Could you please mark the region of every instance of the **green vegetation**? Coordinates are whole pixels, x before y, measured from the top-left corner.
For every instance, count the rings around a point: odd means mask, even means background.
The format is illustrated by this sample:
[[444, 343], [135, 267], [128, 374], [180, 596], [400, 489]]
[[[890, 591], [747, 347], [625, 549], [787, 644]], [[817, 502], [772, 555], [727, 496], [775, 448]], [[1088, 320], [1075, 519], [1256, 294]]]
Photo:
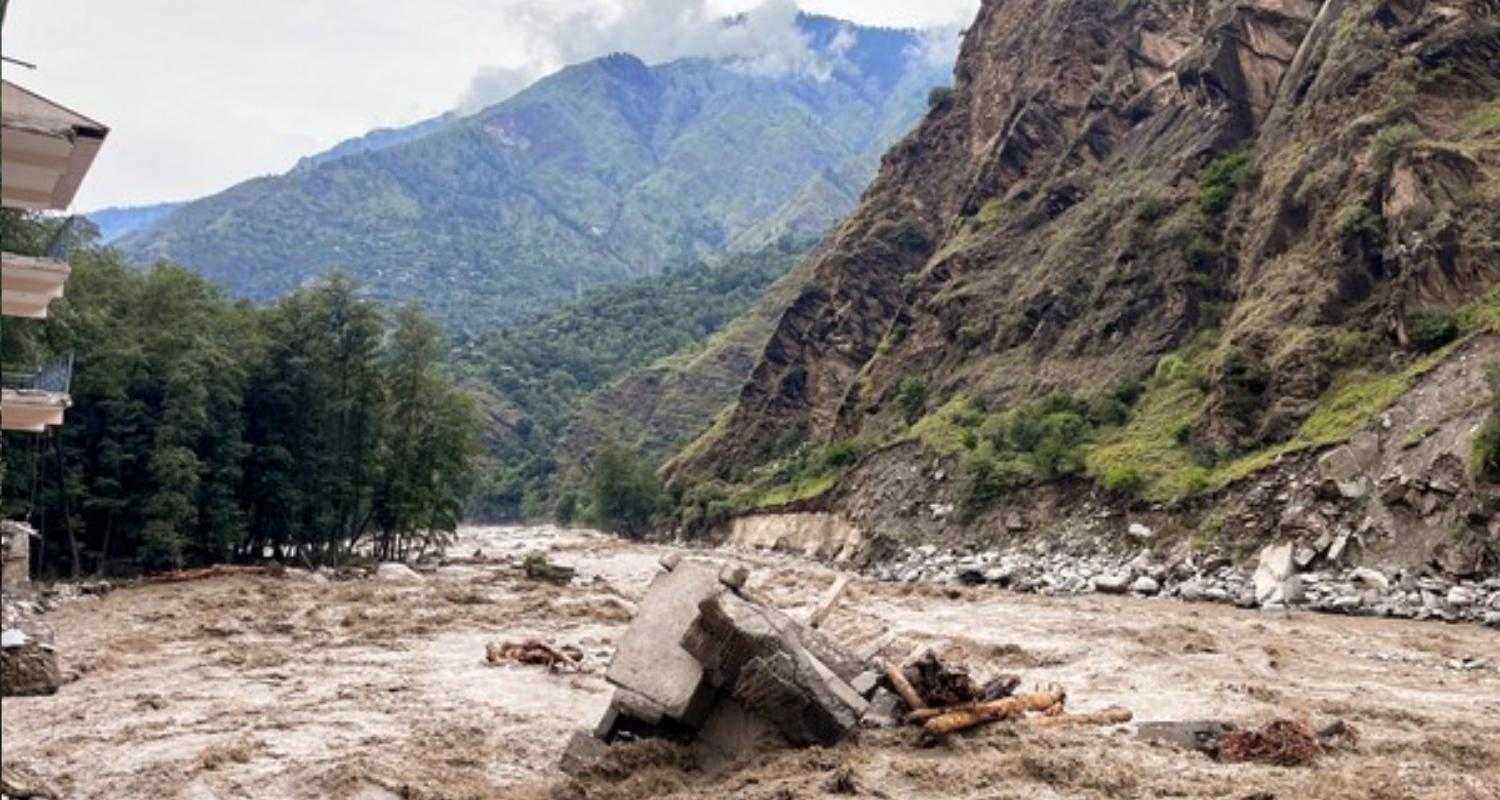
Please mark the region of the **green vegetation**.
[[1500, 483], [1500, 361], [1489, 364], [1486, 373], [1486, 379], [1490, 393], [1490, 413], [1476, 435], [1473, 444], [1473, 472], [1478, 479], [1491, 483]]
[[925, 409], [928, 390], [925, 381], [916, 377], [907, 377], [900, 382], [897, 389], [896, 401], [908, 426], [917, 421], [922, 415]]
[[[586, 396], [630, 371], [669, 355], [684, 358], [753, 304], [800, 258], [800, 247], [730, 257], [716, 265], [699, 265], [620, 286], [589, 292], [581, 299], [528, 322], [503, 329], [481, 340], [464, 358], [465, 373], [492, 390], [500, 402], [518, 413], [512, 435], [499, 442], [493, 455], [501, 465], [482, 485], [474, 510], [481, 517], [504, 519], [543, 513], [557, 470], [556, 447], [575, 410]], [[528, 494], [533, 498], [532, 508], [525, 507]]]
[[1381, 173], [1388, 172], [1399, 156], [1424, 135], [1421, 128], [1411, 122], [1402, 122], [1382, 129], [1372, 138], [1370, 148], [1372, 162]]
[[1409, 313], [1406, 319], [1407, 335], [1413, 347], [1420, 352], [1431, 352], [1453, 341], [1459, 334], [1458, 320], [1453, 313], [1441, 308], [1422, 308]]
[[[446, 378], [441, 360], [446, 347], [434, 325], [413, 308], [390, 313], [359, 295], [356, 284], [339, 274], [312, 284], [263, 309], [230, 302], [209, 282], [179, 267], [161, 264], [143, 273], [126, 269], [115, 252], [84, 244], [69, 257], [73, 270], [64, 300], [54, 303], [47, 321], [5, 320], [3, 358], [8, 370], [72, 353], [76, 359], [66, 423], [45, 434], [5, 433], [3, 504], [6, 516], [27, 516], [42, 531], [45, 544], [39, 558], [44, 571], [108, 573], [270, 557], [302, 564], [339, 563], [366, 551], [380, 558], [400, 558], [443, 541], [457, 524], [467, 491], [477, 424], [471, 401]], [[34, 252], [56, 222], [5, 212], [0, 236], [7, 251]]]
[[617, 447], [609, 446], [597, 453], [592, 468], [591, 491], [592, 499], [591, 520], [604, 529], [637, 538], [649, 532], [653, 523], [666, 506], [666, 498], [663, 486], [654, 469], [631, 454]]
[[1227, 210], [1239, 190], [1254, 180], [1255, 172], [1252, 150], [1246, 148], [1240, 148], [1219, 156], [1204, 167], [1199, 177], [1198, 208], [1209, 217], [1218, 216]]
[[938, 86], [931, 89], [928, 94], [927, 100], [929, 108], [935, 108], [945, 103], [951, 98], [953, 91], [952, 87], [948, 86]]

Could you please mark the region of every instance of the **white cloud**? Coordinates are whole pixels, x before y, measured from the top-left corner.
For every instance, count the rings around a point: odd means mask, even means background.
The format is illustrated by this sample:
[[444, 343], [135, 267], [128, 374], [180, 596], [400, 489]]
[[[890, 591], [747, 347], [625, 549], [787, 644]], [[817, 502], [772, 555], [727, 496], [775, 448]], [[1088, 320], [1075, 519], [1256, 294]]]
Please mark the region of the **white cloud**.
[[[408, 124], [453, 109], [456, 100], [501, 97], [564, 65], [614, 51], [629, 51], [653, 63], [687, 54], [737, 58], [745, 69], [817, 75], [829, 66], [794, 29], [792, 0], [429, 0], [395, 3], [384, 0], [131, 0], [36, 0], [11, 3], [5, 19], [5, 55], [40, 63], [35, 72], [4, 65], [5, 76], [112, 126], [112, 131], [79, 195], [77, 209], [198, 197], [247, 178], [287, 170], [301, 157], [377, 127]], [[926, 26], [971, 20], [979, 0], [804, 0], [802, 8], [871, 25]], [[737, 12], [748, 14], [743, 25], [725, 28], [720, 20]]]

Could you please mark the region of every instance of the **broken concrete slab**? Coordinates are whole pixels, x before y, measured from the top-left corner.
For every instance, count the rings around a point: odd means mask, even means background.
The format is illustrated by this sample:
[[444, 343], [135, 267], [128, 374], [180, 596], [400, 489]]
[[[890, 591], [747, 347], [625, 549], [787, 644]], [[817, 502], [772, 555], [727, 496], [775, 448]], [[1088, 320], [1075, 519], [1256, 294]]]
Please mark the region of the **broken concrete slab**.
[[559, 759], [558, 766], [564, 773], [575, 776], [586, 773], [600, 762], [608, 752], [609, 744], [586, 731], [577, 731], [570, 738]]
[[898, 695], [888, 689], [878, 688], [870, 699], [869, 707], [861, 718], [861, 724], [866, 727], [893, 727], [900, 723], [905, 707], [903, 702]]
[[693, 725], [701, 722], [708, 709], [703, 666], [682, 645], [683, 638], [699, 616], [699, 607], [702, 602], [726, 591], [719, 579], [720, 565], [683, 558], [674, 568], [655, 577], [619, 645], [606, 674], [609, 682], [645, 700], [662, 715]]
[[717, 703], [704, 722], [693, 742], [692, 750], [700, 767], [711, 771], [720, 769], [754, 750], [764, 742], [781, 742], [781, 738], [769, 723], [749, 711], [739, 702], [731, 698]]
[[[722, 592], [701, 602], [699, 618], [682, 643], [697, 659], [715, 687], [730, 694], [738, 702], [772, 724], [788, 742], [797, 745], [835, 743], [849, 733], [869, 705], [847, 681], [803, 642], [817, 641], [814, 632], [778, 611]], [[839, 661], [857, 663], [851, 655], [841, 653], [829, 642], [820, 642]]]

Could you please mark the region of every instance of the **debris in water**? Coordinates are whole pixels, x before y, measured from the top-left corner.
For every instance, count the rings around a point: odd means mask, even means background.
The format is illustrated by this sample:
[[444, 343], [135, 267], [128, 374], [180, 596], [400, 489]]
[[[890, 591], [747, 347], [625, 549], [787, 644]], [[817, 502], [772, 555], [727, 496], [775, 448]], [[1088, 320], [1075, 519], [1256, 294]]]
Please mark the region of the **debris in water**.
[[1228, 763], [1253, 762], [1281, 766], [1299, 766], [1312, 764], [1322, 752], [1323, 748], [1314, 732], [1306, 722], [1279, 718], [1259, 728], [1232, 731], [1223, 737], [1218, 750], [1219, 760]]
[[523, 559], [520, 566], [523, 573], [527, 578], [562, 585], [569, 583], [577, 573], [574, 568], [552, 563], [546, 554], [540, 551], [536, 551], [526, 555]]
[[550, 671], [582, 671], [583, 650], [570, 645], [556, 647], [536, 639], [528, 639], [517, 642], [493, 642], [486, 645], [486, 663], [493, 665], [515, 663], [546, 666]]

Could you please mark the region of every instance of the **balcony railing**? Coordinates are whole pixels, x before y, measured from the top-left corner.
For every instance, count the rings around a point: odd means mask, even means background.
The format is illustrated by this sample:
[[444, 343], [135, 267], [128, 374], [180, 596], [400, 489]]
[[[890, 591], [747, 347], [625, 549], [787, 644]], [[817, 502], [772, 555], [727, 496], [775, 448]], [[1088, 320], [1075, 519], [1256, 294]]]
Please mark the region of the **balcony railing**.
[[18, 371], [8, 371], [0, 372], [0, 386], [6, 389], [26, 391], [37, 391], [67, 394], [70, 390], [74, 359], [71, 353], [47, 364], [35, 371], [28, 372]]

